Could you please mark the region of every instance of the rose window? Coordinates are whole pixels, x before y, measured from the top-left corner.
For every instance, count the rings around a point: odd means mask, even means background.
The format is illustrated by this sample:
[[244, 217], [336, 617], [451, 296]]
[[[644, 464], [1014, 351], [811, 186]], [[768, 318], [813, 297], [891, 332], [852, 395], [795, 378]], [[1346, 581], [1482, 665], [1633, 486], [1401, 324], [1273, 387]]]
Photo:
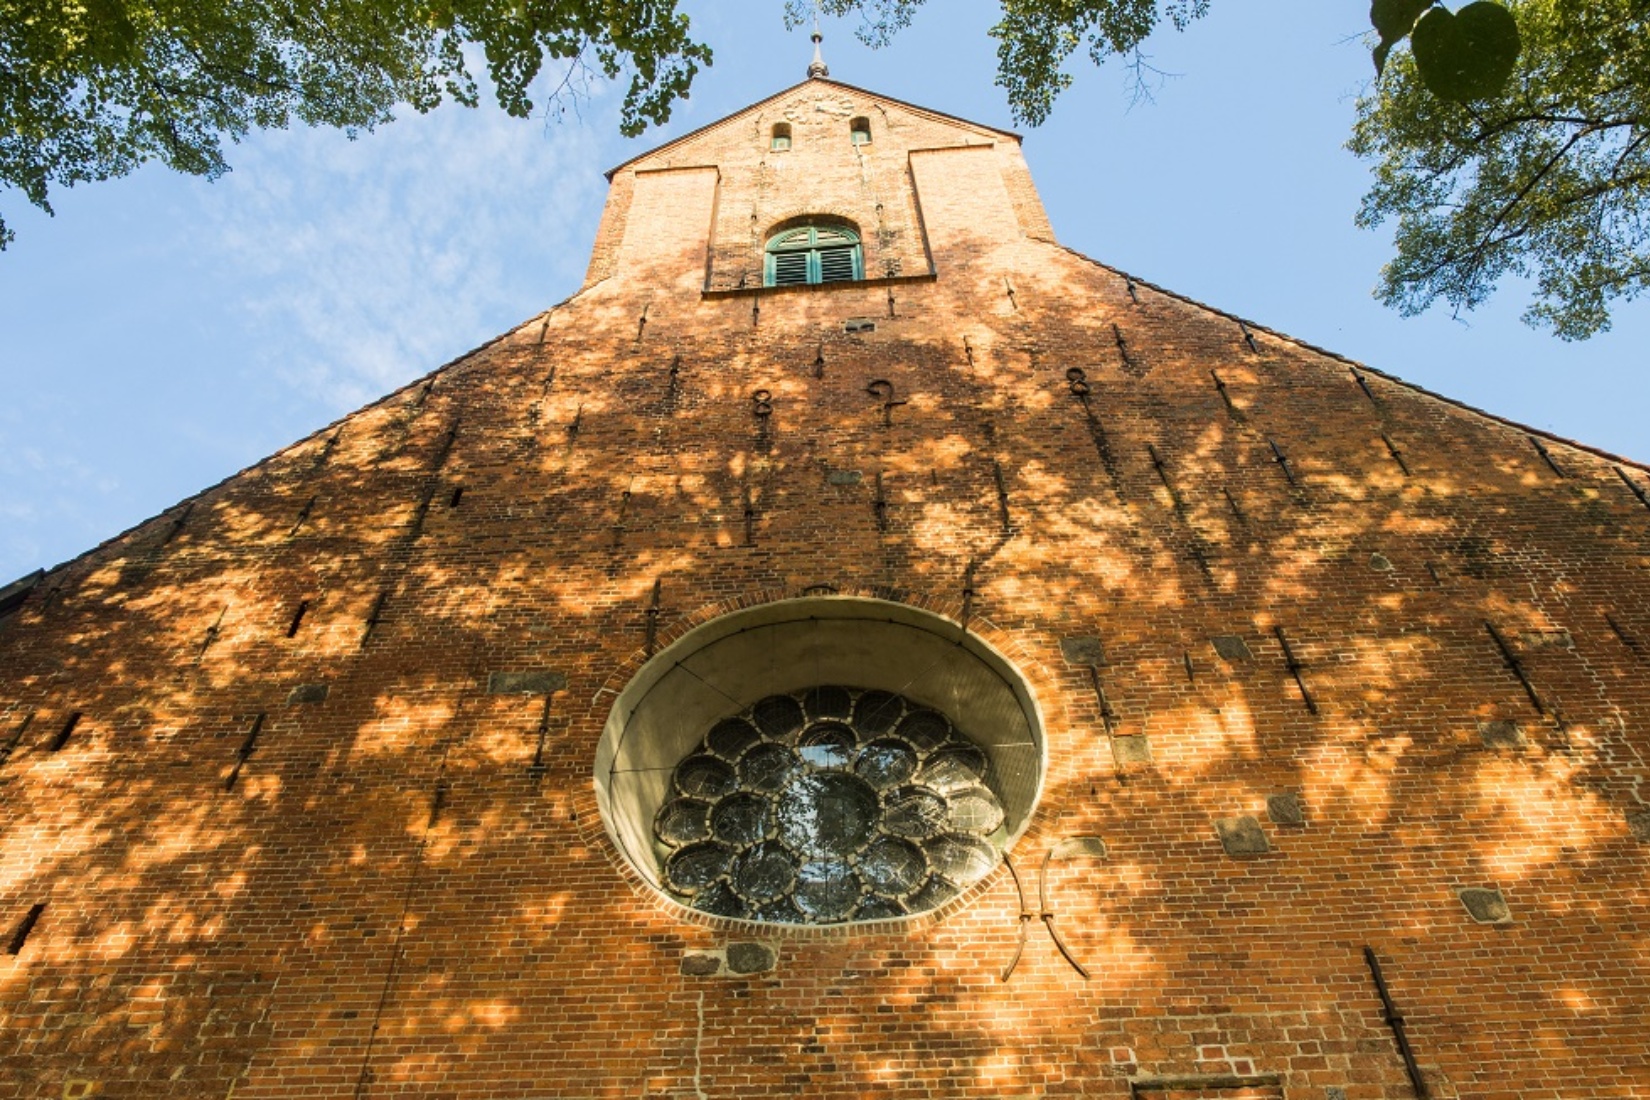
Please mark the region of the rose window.
[[892, 918], [932, 910], [989, 873], [997, 864], [1006, 818], [986, 752], [958, 732], [944, 715], [893, 692], [826, 686], [763, 698], [742, 713], [719, 720], [675, 769], [653, 825], [665, 889], [685, 904], [712, 915], [791, 924], [820, 924]]

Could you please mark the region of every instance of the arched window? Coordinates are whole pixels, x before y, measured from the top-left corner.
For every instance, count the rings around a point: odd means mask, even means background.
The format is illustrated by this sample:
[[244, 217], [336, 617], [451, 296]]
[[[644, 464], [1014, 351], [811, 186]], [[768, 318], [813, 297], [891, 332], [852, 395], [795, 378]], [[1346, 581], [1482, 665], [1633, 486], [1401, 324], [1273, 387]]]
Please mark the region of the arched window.
[[775, 286], [816, 284], [863, 279], [863, 259], [859, 235], [852, 229], [842, 224], [806, 224], [781, 231], [770, 239], [765, 250], [764, 285]]
[[770, 145], [771, 151], [786, 151], [792, 147], [791, 126], [787, 123], [778, 123], [773, 126]]
[[872, 139], [869, 119], [865, 117], [855, 117], [851, 123], [851, 142], [855, 145], [869, 144]]

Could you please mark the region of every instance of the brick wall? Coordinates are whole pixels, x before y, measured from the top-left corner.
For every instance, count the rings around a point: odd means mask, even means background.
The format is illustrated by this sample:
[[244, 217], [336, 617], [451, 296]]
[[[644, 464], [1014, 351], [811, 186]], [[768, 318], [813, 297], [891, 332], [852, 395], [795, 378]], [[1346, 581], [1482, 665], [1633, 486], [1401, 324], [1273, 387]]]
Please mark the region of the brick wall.
[[[0, 1097], [220, 1097], [1243, 1096], [1369, 1100], [1413, 1095], [1362, 951], [1373, 946], [1433, 1096], [1625, 1097], [1650, 1095], [1645, 723], [1650, 701], [1650, 471], [1488, 417], [1124, 276], [1048, 242], [1009, 146], [938, 154], [958, 125], [891, 102], [869, 154], [840, 140], [803, 200], [766, 188], [767, 120], [817, 92], [807, 87], [619, 171], [586, 291], [539, 319], [48, 574], [0, 631], [0, 933], [17, 954], [0, 954]], [[891, 929], [797, 933], [688, 915], [628, 875], [602, 828], [592, 788], [593, 753], [615, 691], [640, 667], [656, 581], [660, 645], [719, 614], [825, 585], [962, 617], [1020, 667], [1045, 714], [1049, 765], [1042, 801], [1006, 868], [956, 908]], [[934, 250], [935, 279], [727, 294], [625, 265], [648, 233], [697, 234], [633, 176], [675, 177], [708, 219], [713, 289], [751, 272], [750, 226], [815, 203], [872, 226], [878, 200], [904, 273]], [[885, 412], [873, 379], [907, 402]]]

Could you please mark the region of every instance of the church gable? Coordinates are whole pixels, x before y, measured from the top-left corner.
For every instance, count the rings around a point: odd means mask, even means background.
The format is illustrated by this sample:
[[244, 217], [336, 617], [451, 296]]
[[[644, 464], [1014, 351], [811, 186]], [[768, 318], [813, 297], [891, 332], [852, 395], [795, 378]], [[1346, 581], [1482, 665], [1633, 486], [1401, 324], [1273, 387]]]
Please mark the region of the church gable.
[[[678, 242], [692, 241], [696, 250], [674, 266], [683, 278], [697, 277], [707, 291], [757, 288], [773, 280], [767, 249], [779, 232], [816, 221], [849, 228], [861, 244], [856, 268], [864, 279], [927, 277], [934, 272], [928, 246], [942, 205], [930, 209], [914, 171], [916, 158], [944, 151], [973, 151], [963, 174], [986, 189], [987, 198], [975, 197], [968, 219], [998, 221], [1003, 236], [1053, 238], [1014, 135], [957, 119], [833, 81], [815, 78], [617, 168], [590, 278], [592, 282], [628, 271], [622, 253], [659, 240], [667, 217]], [[684, 203], [682, 178], [700, 173], [707, 187]]]
[[[0, 601], [0, 1096], [354, 1098], [876, 1096], [888, 1099], [1102, 1096], [1396, 1100], [1505, 1093], [1513, 1051], [1521, 1095], [1614, 1098], [1650, 1020], [1643, 730], [1650, 717], [1650, 480], [1644, 468], [1505, 422], [1141, 281], [1052, 243], [1013, 137], [820, 79], [617, 169], [587, 288], [501, 337]], [[1411, 1063], [1377, 1009], [1410, 1019]], [[1536, 1027], [1555, 1057], [1521, 1058]]]

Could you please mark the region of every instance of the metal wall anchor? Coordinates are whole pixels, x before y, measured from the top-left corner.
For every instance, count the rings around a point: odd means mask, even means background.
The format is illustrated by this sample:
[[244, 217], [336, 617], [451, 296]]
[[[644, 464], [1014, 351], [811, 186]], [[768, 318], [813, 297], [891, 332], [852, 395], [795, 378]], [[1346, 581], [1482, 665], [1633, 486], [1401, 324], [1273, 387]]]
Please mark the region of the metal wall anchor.
[[877, 398], [882, 402], [883, 420], [884, 427], [892, 427], [892, 413], [895, 408], [908, 404], [908, 401], [896, 399], [896, 391], [892, 382], [884, 379], [878, 379], [868, 383], [866, 389], [867, 393]]

